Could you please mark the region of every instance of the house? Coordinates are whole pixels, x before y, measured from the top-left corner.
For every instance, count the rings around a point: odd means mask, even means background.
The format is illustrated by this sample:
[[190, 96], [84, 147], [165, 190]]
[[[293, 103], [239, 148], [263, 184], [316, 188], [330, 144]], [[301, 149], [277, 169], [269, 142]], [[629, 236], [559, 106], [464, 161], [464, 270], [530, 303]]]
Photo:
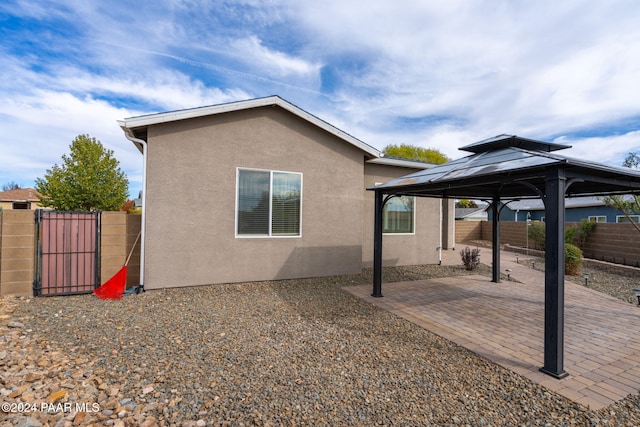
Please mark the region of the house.
[[[366, 188], [434, 165], [420, 162], [384, 157], [378, 150], [279, 97], [271, 97], [135, 117], [118, 121], [126, 136], [143, 154], [144, 171], [141, 281], [145, 289], [152, 289], [221, 283], [326, 276], [359, 273], [373, 263], [374, 197]], [[440, 249], [453, 247], [453, 204], [449, 201], [397, 197], [389, 200], [384, 211], [385, 237], [384, 265], [434, 264], [439, 262]], [[197, 206], [174, 203], [176, 193], [186, 200], [200, 200]]]
[[34, 210], [42, 207], [39, 201], [40, 194], [35, 189], [29, 188], [19, 188], [21, 189], [16, 189], [0, 192], [0, 208], [3, 210], [21, 209], [30, 210]]
[[[624, 216], [622, 212], [612, 207], [606, 206], [602, 197], [596, 196], [586, 196], [584, 197], [578, 197], [566, 198], [565, 205], [565, 217], [567, 222], [579, 222], [583, 219], [595, 222], [609, 223], [624, 222], [628, 222], [628, 219]], [[507, 204], [502, 210], [500, 217], [500, 221], [525, 221], [530, 218], [533, 221], [545, 221], [545, 209], [542, 200], [538, 199], [528, 199], [530, 200], [513, 201]], [[640, 223], [640, 215], [631, 215], [632, 220]], [[489, 213], [489, 219], [491, 219], [491, 213]]]
[[455, 220], [466, 221], [485, 221], [488, 219], [487, 206], [481, 206], [473, 208], [455, 208]]

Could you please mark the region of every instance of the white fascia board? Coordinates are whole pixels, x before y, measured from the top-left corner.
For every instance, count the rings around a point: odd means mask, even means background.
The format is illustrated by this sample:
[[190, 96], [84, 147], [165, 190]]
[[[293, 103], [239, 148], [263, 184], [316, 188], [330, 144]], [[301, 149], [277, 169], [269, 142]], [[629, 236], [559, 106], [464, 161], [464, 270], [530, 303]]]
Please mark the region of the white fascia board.
[[226, 112], [242, 110], [275, 104], [274, 97], [269, 97], [243, 101], [234, 102], [223, 104], [172, 111], [127, 118], [118, 122], [121, 126], [129, 129], [189, 119], [218, 114]]
[[160, 113], [128, 118], [118, 121], [119, 126], [124, 130], [171, 122], [248, 109], [276, 105], [315, 125], [332, 134], [348, 142], [373, 157], [380, 157], [381, 155], [378, 150], [328, 123], [290, 103], [277, 96], [268, 97], [217, 105]]
[[417, 169], [429, 169], [437, 165], [434, 164], [418, 161], [409, 160], [393, 158], [383, 157], [379, 157], [367, 161], [367, 163], [386, 165]]

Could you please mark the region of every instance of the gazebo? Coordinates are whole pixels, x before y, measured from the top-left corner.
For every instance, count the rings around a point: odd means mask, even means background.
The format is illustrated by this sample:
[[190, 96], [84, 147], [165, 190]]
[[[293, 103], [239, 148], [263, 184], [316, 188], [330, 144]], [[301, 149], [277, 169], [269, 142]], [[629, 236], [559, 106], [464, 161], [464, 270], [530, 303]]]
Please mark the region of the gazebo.
[[523, 138], [512, 135], [500, 135], [460, 148], [472, 155], [402, 177], [368, 189], [375, 192], [375, 214], [373, 290], [372, 297], [382, 297], [382, 214], [385, 203], [394, 196], [407, 196], [449, 198], [482, 199], [490, 200], [493, 217], [492, 282], [500, 282], [500, 251], [499, 212], [505, 201], [536, 198], [541, 198], [545, 206], [546, 235], [545, 240], [545, 289], [544, 366], [539, 370], [560, 380], [568, 375], [564, 369], [564, 247], [565, 223], [565, 197], [640, 193], [640, 172], [562, 156], [554, 153], [571, 146]]

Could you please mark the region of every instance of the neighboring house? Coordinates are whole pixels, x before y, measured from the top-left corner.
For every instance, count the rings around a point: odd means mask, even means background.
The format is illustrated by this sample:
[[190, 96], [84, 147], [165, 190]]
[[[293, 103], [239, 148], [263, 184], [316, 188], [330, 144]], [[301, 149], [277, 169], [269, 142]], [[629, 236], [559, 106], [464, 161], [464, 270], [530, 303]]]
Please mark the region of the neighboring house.
[[485, 221], [489, 218], [486, 209], [488, 208], [484, 205], [483, 207], [469, 208], [455, 208], [455, 219], [465, 221]]
[[17, 189], [0, 192], [0, 208], [3, 210], [19, 209], [30, 210], [34, 210], [42, 207], [39, 201], [40, 194], [35, 189], [29, 188], [20, 188], [22, 189]]
[[[371, 266], [373, 258], [374, 194], [366, 188], [434, 165], [420, 162], [384, 157], [378, 150], [276, 96], [259, 99], [129, 118], [118, 122], [126, 135], [143, 153], [145, 166], [143, 190], [143, 252], [141, 281], [146, 289], [153, 289], [229, 282], [256, 281], [360, 273], [363, 267]], [[432, 199], [391, 199], [385, 210], [384, 263], [390, 265], [433, 264], [439, 263], [439, 249], [453, 247], [453, 203]], [[196, 206], [175, 203], [176, 193], [184, 200], [199, 200]]]
[[[624, 222], [629, 222], [620, 210], [605, 205], [602, 197], [582, 197], [566, 198], [565, 205], [565, 217], [567, 222], [579, 222], [583, 219], [589, 220], [595, 222], [605, 222], [609, 223]], [[545, 221], [545, 214], [544, 205], [541, 199], [532, 199], [528, 200], [514, 201], [507, 204], [503, 209], [500, 216], [500, 221], [525, 221], [529, 218], [533, 221]], [[639, 222], [640, 215], [631, 215], [632, 219]], [[489, 208], [489, 219], [492, 219], [491, 210]]]

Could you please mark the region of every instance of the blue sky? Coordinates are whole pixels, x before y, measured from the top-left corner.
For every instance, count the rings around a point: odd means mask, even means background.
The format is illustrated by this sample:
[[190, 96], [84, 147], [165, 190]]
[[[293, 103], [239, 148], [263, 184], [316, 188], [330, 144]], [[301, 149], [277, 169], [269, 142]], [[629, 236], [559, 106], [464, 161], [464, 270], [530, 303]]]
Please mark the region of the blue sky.
[[113, 150], [130, 180], [132, 197], [141, 189], [142, 156], [124, 136], [115, 120], [138, 115], [273, 95], [280, 96], [377, 148], [396, 142], [438, 149], [453, 159], [466, 155], [457, 148], [502, 133], [574, 145], [563, 154], [619, 166], [628, 152], [640, 152], [640, 9], [636, 1], [445, 1], [245, 0], [229, 1], [187, 0], [115, 1], [57, 0], [4, 0], [0, 6], [0, 185], [13, 181], [29, 187], [62, 157], [77, 134], [88, 133]]

